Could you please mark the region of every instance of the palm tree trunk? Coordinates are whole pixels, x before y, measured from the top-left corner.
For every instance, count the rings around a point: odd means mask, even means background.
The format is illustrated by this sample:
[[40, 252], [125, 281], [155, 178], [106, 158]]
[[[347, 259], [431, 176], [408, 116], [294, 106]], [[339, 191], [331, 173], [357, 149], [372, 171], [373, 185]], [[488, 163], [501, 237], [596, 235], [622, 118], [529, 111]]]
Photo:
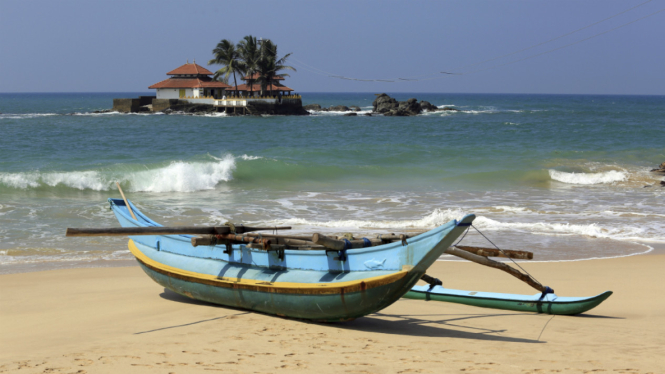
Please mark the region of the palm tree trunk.
[[240, 96], [238, 94], [238, 93], [236, 77], [235, 70], [234, 70], [233, 74], [234, 78], [234, 82], [235, 88], [236, 97]]

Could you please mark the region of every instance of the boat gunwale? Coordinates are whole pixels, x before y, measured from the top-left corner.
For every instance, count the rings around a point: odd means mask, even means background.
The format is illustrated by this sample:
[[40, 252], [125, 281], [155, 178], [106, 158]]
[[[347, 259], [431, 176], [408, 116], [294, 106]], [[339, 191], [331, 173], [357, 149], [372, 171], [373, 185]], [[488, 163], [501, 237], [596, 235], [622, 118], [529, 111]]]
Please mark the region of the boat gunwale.
[[399, 281], [407, 275], [409, 271], [403, 270], [384, 275], [351, 281], [340, 282], [316, 283], [273, 282], [217, 276], [189, 271], [163, 264], [148, 257], [130, 239], [128, 245], [130, 251], [141, 264], [152, 270], [167, 276], [187, 281], [219, 287], [239, 289], [262, 292], [289, 294], [327, 295], [332, 294], [342, 294], [363, 291]]
[[[415, 244], [436, 234], [452, 226], [451, 230], [465, 219], [459, 221], [454, 219], [432, 229], [406, 240], [411, 240], [408, 245]], [[403, 245], [399, 242], [394, 242], [371, 247], [359, 248], [354, 248], [346, 250], [347, 255], [363, 254], [383, 251], [389, 249], [393, 249]], [[285, 249], [285, 254], [296, 254], [302, 256], [319, 256], [328, 252], [337, 252], [330, 249], [315, 249], [306, 251], [295, 249]], [[146, 225], [130, 216], [128, 210], [123, 211], [115, 202], [125, 202], [121, 199], [108, 198], [110, 205], [115, 205], [118, 209], [111, 208], [130, 222], [134, 222], [140, 227]], [[129, 200], [127, 202], [131, 207], [135, 214], [145, 221], [153, 226], [160, 227], [164, 227], [148, 217]], [[180, 234], [173, 235], [154, 235], [156, 236], [169, 237], [170, 239], [188, 243], [194, 235]], [[250, 248], [245, 245], [240, 244], [239, 247], [249, 250], [255, 253], [261, 253], [266, 252], [263, 250]], [[173, 254], [196, 258], [199, 257], [176, 252], [166, 251]], [[398, 271], [398, 269], [383, 269], [386, 270], [393, 270]], [[220, 247], [219, 245], [209, 246], [210, 247]], [[364, 270], [353, 270], [356, 271], [366, 271]]]

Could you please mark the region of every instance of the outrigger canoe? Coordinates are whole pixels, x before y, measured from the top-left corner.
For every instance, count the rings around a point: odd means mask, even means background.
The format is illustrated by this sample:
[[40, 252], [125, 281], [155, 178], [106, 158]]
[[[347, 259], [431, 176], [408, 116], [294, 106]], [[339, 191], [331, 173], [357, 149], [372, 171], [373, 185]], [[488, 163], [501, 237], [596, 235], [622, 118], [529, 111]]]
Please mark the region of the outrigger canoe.
[[[355, 319], [384, 309], [405, 295], [454, 241], [469, 227], [476, 216], [471, 214], [458, 221], [454, 220], [432, 230], [409, 239], [406, 244], [398, 242], [363, 248], [355, 248], [342, 251], [320, 250], [269, 250], [255, 249], [243, 244], [234, 244], [229, 247], [217, 245], [192, 247], [190, 235], [153, 235], [130, 236], [129, 249], [145, 272], [158, 284], [179, 294], [202, 301], [293, 318], [323, 321], [341, 321]], [[161, 226], [143, 214], [128, 200], [110, 198], [108, 202], [122, 227], [157, 227]], [[128, 203], [136, 219], [130, 213]]]
[[[490, 260], [488, 256], [532, 258], [533, 253], [476, 247], [450, 246], [472, 223], [475, 217], [472, 213], [459, 221], [454, 220], [430, 231], [412, 236], [401, 235], [349, 241], [329, 238], [316, 233], [308, 241], [299, 237], [294, 241], [308, 243], [304, 247], [291, 243], [271, 245], [271, 240], [248, 232], [289, 228], [256, 228], [228, 225], [217, 227], [163, 227], [140, 212], [120, 191], [124, 199], [109, 199], [110, 206], [123, 228], [91, 229], [67, 229], [67, 236], [92, 236], [125, 235], [130, 237], [128, 247], [145, 272], [160, 285], [175, 292], [197, 300], [287, 317], [323, 321], [341, 321], [355, 319], [381, 310], [401, 298], [450, 302], [495, 309], [566, 315], [581, 314], [599, 305], [611, 295], [611, 290], [592, 297], [558, 297], [552, 289], [541, 284], [531, 276], [500, 262]], [[441, 281], [424, 273], [443, 252], [505, 271], [542, 292], [535, 295], [522, 295], [443, 289]], [[293, 236], [265, 235], [269, 237], [293, 240]], [[416, 286], [419, 279], [428, 282], [429, 286]], [[200, 238], [189, 234], [206, 235]]]
[[487, 308], [558, 315], [574, 315], [583, 313], [597, 306], [612, 295], [612, 291], [607, 291], [592, 297], [560, 297], [553, 293], [529, 295], [521, 295], [448, 289], [440, 286], [424, 286], [415, 286], [403, 297], [413, 299], [456, 303]]

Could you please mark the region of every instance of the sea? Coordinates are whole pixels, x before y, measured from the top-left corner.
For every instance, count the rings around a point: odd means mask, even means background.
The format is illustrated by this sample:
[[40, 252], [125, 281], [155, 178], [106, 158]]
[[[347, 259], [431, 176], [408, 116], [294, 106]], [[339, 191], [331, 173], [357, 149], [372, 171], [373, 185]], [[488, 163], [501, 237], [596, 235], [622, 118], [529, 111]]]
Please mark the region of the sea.
[[67, 238], [65, 232], [68, 227], [118, 227], [106, 199], [121, 197], [114, 183], [119, 182], [128, 198], [148, 216], [165, 225], [222, 225], [227, 221], [255, 226], [292, 226], [291, 233], [352, 233], [357, 236], [424, 231], [471, 213], [478, 216], [461, 244], [531, 251], [535, 261], [577, 261], [644, 254], [665, 245], [665, 187], [659, 186], [665, 175], [649, 172], [665, 161], [665, 96], [629, 96], [387, 93], [399, 100], [414, 98], [459, 111], [432, 112], [410, 117], [365, 116], [372, 108], [374, 93], [302, 93], [304, 104], [360, 106], [359, 116], [344, 116], [344, 112], [314, 112], [309, 116], [254, 116], [94, 113], [112, 107], [112, 98], [133, 97], [150, 93], [0, 93], [0, 274], [80, 267], [128, 266], [134, 263], [125, 238], [109, 237]]

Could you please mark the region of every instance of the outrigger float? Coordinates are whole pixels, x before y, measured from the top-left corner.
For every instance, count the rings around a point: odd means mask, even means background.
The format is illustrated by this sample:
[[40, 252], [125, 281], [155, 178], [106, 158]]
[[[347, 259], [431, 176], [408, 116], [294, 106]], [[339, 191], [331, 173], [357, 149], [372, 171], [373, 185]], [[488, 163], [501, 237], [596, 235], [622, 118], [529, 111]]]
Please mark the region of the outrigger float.
[[[591, 298], [569, 298], [556, 296], [553, 291], [504, 263], [491, 260], [485, 256], [500, 256], [528, 258], [529, 252], [505, 251], [497, 254], [495, 250], [471, 247], [451, 247], [454, 241], [468, 229], [476, 216], [471, 214], [415, 236], [387, 235], [356, 240], [330, 238], [319, 234], [308, 236], [294, 236], [254, 233], [263, 230], [283, 230], [291, 227], [248, 227], [230, 224], [218, 227], [163, 227], [140, 212], [123, 194], [123, 199], [109, 199], [110, 206], [122, 227], [99, 229], [67, 229], [67, 236], [128, 236], [130, 250], [146, 273], [158, 284], [177, 293], [197, 300], [292, 318], [322, 321], [346, 321], [380, 311], [403, 297], [417, 299], [459, 303], [491, 308], [554, 314], [580, 314], [594, 307], [611, 295], [610, 291]], [[533, 296], [486, 293], [444, 289], [439, 280], [426, 275], [427, 269], [445, 252], [504, 270], [534, 286], [541, 293]], [[416, 286], [420, 278], [428, 282], [430, 286]]]

